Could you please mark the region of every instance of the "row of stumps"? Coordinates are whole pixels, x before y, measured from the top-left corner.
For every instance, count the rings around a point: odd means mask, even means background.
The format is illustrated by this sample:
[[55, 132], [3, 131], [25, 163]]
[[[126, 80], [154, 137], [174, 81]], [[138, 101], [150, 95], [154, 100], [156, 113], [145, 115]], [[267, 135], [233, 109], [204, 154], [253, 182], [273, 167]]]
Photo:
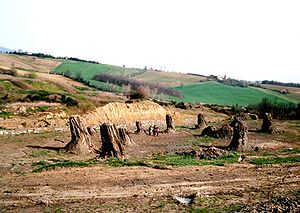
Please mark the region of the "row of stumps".
[[[104, 123], [100, 125], [100, 135], [101, 145], [100, 149], [97, 149], [92, 140], [93, 135], [97, 134], [97, 130], [91, 126], [87, 126], [83, 118], [76, 116], [71, 116], [69, 120], [71, 135], [71, 139], [69, 143], [64, 147], [65, 151], [70, 153], [77, 154], [84, 154], [93, 152], [98, 153], [100, 158], [116, 157], [120, 159], [125, 159], [125, 153], [124, 153], [126, 145], [133, 145], [134, 143], [130, 137], [127, 130], [124, 128], [119, 128], [115, 126], [117, 125]], [[166, 120], [167, 128], [164, 132], [170, 132], [175, 130], [173, 120], [170, 115], [166, 115]], [[141, 126], [139, 122], [137, 122], [137, 129], [136, 134], [141, 130]]]

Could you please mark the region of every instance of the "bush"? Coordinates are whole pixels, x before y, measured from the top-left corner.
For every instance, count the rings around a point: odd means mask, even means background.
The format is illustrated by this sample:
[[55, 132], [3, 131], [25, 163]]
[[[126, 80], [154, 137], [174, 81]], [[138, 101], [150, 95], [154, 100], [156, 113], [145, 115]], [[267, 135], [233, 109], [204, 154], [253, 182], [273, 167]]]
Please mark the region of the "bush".
[[32, 72], [28, 74], [27, 77], [30, 78], [34, 79], [37, 78], [37, 74], [34, 72]]
[[181, 98], [182, 96], [180, 92], [170, 88], [157, 84], [147, 82], [143, 82], [132, 79], [127, 78], [123, 76], [118, 76], [107, 74], [98, 74], [93, 77], [93, 80], [115, 84], [121, 86], [126, 85], [130, 85], [130, 87], [138, 93], [142, 92], [141, 91], [137, 91], [143, 88], [144, 91], [146, 89], [144, 88], [149, 88], [149, 93], [162, 93], [167, 95], [176, 97]]
[[280, 103], [275, 100], [271, 100], [267, 98], [263, 98], [259, 104], [255, 105], [251, 105], [248, 107], [258, 111], [259, 112], [261, 116], [265, 113], [271, 113], [274, 118], [281, 119], [300, 119], [300, 103], [296, 104], [291, 102], [286, 104], [287, 103]]

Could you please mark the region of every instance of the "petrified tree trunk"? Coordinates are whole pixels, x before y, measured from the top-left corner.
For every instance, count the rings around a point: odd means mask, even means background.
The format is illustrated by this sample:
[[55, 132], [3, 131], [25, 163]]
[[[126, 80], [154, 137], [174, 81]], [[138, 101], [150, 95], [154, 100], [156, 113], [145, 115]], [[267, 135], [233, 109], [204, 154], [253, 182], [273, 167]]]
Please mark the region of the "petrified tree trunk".
[[208, 126], [206, 127], [202, 130], [200, 137], [201, 136], [216, 137], [215, 131], [216, 133], [216, 128], [211, 126]]
[[90, 136], [91, 135], [95, 135], [97, 133], [95, 128], [91, 126], [89, 126], [88, 125], [87, 130]]
[[142, 126], [141, 122], [137, 121], [136, 122], [137, 131], [136, 129], [135, 133], [141, 133], [143, 128], [142, 127]]
[[86, 127], [85, 123], [83, 119], [79, 117], [69, 117], [71, 136], [71, 140], [64, 148], [66, 151], [71, 153], [78, 154], [82, 154], [91, 152], [95, 152], [95, 147], [91, 140], [90, 135]]
[[270, 134], [274, 133], [273, 123], [272, 116], [270, 113], [265, 113], [264, 115], [263, 122], [261, 128], [261, 132], [265, 133], [269, 133]]
[[217, 138], [226, 138], [231, 136], [232, 132], [232, 131], [229, 125], [227, 124], [225, 124], [218, 129], [215, 128], [217, 127], [208, 126], [203, 129], [200, 136], [207, 136]]
[[228, 148], [232, 150], [237, 150], [244, 151], [248, 149], [249, 149], [248, 142], [247, 132], [247, 128], [246, 124], [242, 121], [240, 117], [234, 116], [233, 120], [230, 125], [232, 128], [233, 126], [233, 133], [231, 141]]
[[207, 126], [207, 122], [206, 122], [204, 117], [200, 112], [197, 117], [197, 126], [196, 124], [195, 128], [200, 129], [201, 128], [205, 128]]
[[175, 131], [173, 120], [171, 116], [172, 115], [168, 115], [167, 113], [166, 118], [166, 122], [167, 128], [165, 132], [170, 132]]
[[127, 129], [121, 128], [117, 129], [115, 125], [110, 125], [105, 123], [100, 126], [100, 131], [102, 143], [102, 145], [100, 153], [100, 157], [105, 157], [103, 158], [112, 157], [116, 157], [120, 159], [124, 159], [125, 157], [125, 152], [124, 154], [125, 149], [125, 145], [129, 145], [133, 144], [133, 142], [129, 136], [126, 130]]
[[133, 141], [128, 134], [127, 130], [124, 128], [119, 128], [118, 131], [120, 139], [124, 145], [133, 145], [134, 143]]
[[219, 128], [215, 133], [217, 138], [224, 138], [231, 137], [232, 131], [232, 130], [228, 124], [225, 124]]

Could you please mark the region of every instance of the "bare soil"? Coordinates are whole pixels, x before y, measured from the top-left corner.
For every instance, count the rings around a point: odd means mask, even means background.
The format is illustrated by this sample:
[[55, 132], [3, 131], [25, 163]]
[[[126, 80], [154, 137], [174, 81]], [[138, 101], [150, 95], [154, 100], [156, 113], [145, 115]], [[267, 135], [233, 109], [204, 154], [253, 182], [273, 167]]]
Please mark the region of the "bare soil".
[[[243, 206], [251, 206], [280, 196], [293, 198], [300, 189], [300, 163], [294, 163], [257, 166], [249, 163], [250, 159], [265, 153], [278, 154], [282, 148], [300, 148], [299, 122], [287, 121], [277, 123], [285, 132], [281, 134], [269, 135], [253, 132], [249, 132], [250, 146], [259, 147], [259, 151], [246, 153], [248, 159], [242, 164], [235, 163], [222, 166], [191, 166], [179, 167], [173, 166], [151, 167], [144, 166], [124, 167], [113, 167], [101, 164], [85, 167], [62, 168], [36, 173], [32, 173], [35, 163], [43, 161], [52, 162], [60, 160], [83, 160], [92, 159], [97, 155], [93, 154], [82, 156], [72, 155], [57, 151], [60, 148], [65, 146], [70, 139], [70, 132], [47, 132], [39, 134], [29, 134], [17, 136], [0, 136], [0, 212], [130, 212], [144, 212], [213, 211], [230, 211]], [[127, 159], [148, 159], [158, 154], [171, 153], [191, 147], [190, 141], [198, 131], [185, 128], [169, 134], [162, 134], [157, 137], [144, 134], [130, 134], [136, 144], [127, 148]], [[196, 195], [194, 203], [190, 205], [184, 205], [174, 201], [174, 196], [184, 196], [192, 194]], [[225, 146], [229, 144], [230, 139], [218, 139], [210, 142], [200, 143], [201, 146]], [[261, 121], [248, 121], [249, 126], [254, 129], [259, 127]], [[280, 156], [290, 156], [290, 153], [284, 153]], [[96, 146], [100, 145], [96, 138]]]

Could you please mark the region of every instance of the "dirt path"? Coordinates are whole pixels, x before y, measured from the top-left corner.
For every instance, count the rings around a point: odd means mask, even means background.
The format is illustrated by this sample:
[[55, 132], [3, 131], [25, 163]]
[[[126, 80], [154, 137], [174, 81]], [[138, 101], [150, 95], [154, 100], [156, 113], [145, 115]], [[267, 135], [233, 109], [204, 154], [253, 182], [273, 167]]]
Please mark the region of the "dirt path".
[[164, 170], [142, 167], [118, 168], [114, 168], [102, 166], [97, 166], [79, 169], [75, 168], [44, 172], [37, 174], [29, 174], [24, 177], [6, 176], [0, 179], [1, 190], [0, 199], [0, 208], [9, 209], [13, 211], [20, 209], [31, 211], [33, 208], [38, 209], [43, 207], [39, 204], [45, 204], [49, 206], [65, 203], [65, 208], [74, 202], [79, 203], [85, 203], [86, 200], [91, 200], [96, 203], [105, 200], [113, 200], [124, 199], [132, 203], [143, 203], [145, 204], [154, 198], [160, 199], [172, 199], [173, 195], [178, 195], [196, 193], [198, 197], [203, 197], [220, 194], [228, 194], [236, 196], [241, 200], [247, 200], [247, 202], [255, 202], [255, 196], [250, 193], [259, 191], [267, 197], [273, 193], [283, 191], [287, 188], [300, 187], [300, 164], [281, 166], [259, 167], [247, 165], [239, 165], [235, 164], [222, 167], [211, 166], [199, 167], [190, 167], [172, 168]]

